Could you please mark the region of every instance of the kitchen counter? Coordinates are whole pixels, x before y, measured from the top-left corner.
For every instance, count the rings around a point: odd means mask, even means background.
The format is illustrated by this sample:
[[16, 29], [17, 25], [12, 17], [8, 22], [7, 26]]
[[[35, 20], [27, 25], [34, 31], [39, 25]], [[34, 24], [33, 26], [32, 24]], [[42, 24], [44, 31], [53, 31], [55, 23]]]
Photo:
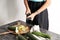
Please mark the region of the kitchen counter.
[[[44, 29], [41, 29], [41, 31], [45, 33], [50, 35], [51, 36], [51, 40], [60, 40], [60, 35], [52, 32], [48, 31]], [[16, 36], [12, 34], [8, 34], [4, 35], [0, 35], [0, 40], [16, 40]], [[16, 22], [19, 22], [17, 21], [15, 22], [14, 22], [1, 26], [0, 27], [0, 33], [5, 32], [9, 31], [8, 30], [7, 28], [8, 26], [16, 24]], [[22, 23], [27, 24], [25, 22], [21, 21]], [[19, 21], [20, 21], [20, 20], [19, 19]]]

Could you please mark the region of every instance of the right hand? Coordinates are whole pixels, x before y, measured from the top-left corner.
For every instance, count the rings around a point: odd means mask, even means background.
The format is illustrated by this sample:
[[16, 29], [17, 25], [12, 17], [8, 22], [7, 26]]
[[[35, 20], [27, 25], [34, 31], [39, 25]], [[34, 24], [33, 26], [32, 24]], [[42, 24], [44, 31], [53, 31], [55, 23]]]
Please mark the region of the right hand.
[[28, 15], [26, 14], [31, 14], [31, 10], [29, 8], [27, 11], [27, 8], [25, 14]]

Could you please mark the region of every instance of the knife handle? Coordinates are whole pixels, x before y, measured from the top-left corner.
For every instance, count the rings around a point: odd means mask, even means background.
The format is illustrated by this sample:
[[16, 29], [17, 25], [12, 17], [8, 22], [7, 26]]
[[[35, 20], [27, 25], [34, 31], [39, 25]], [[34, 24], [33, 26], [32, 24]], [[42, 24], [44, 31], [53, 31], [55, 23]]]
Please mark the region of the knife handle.
[[[31, 20], [31, 17], [30, 17], [28, 18], [27, 19], [27, 20]], [[32, 14], [28, 13], [27, 16], [27, 17]]]
[[29, 13], [25, 15], [27, 15], [27, 17], [32, 14]]
[[27, 20], [31, 20], [31, 17], [30, 17], [28, 18], [27, 19]]
[[0, 35], [5, 35], [10, 33], [14, 33], [9, 31], [7, 32], [0, 33]]

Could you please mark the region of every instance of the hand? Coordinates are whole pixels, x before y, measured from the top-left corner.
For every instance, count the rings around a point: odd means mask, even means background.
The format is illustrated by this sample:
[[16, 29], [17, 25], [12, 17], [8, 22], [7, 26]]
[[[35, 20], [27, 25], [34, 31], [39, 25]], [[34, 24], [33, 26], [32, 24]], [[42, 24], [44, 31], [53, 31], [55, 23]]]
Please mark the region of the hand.
[[26, 18], [31, 18], [32, 21], [36, 15], [33, 13], [31, 15]]
[[31, 13], [30, 9], [27, 9], [25, 13], [26, 14], [30, 14], [28, 13], [32, 14]]

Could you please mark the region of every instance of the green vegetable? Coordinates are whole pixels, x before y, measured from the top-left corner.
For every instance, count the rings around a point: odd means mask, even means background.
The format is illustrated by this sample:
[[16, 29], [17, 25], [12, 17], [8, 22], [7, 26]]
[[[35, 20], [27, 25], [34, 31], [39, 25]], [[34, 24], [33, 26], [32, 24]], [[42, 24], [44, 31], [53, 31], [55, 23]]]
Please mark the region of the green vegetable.
[[31, 33], [37, 36], [40, 36], [45, 38], [49, 38], [50, 40], [50, 36], [47, 34], [40, 32], [35, 31]]
[[18, 40], [27, 40], [25, 37], [19, 34], [18, 36]]
[[28, 38], [28, 36], [24, 34], [23, 35], [27, 40]]
[[[31, 34], [33, 34], [37, 36], [40, 36], [46, 38], [50, 38], [48, 39], [52, 38], [47, 34], [40, 32], [35, 31], [31, 33], [26, 33], [24, 37], [22, 35], [18, 35], [18, 38], [21, 40], [26, 40], [27, 38], [25, 37], [28, 37], [32, 40], [36, 40], [38, 39]], [[15, 31], [16, 27], [10, 26], [12, 27], [8, 27], [9, 30], [14, 31]]]
[[33, 33], [26, 33], [27, 36], [32, 40], [36, 40], [38, 39], [31, 34]]
[[9, 30], [14, 31], [15, 31], [16, 27], [10, 26], [12, 27], [8, 27]]

